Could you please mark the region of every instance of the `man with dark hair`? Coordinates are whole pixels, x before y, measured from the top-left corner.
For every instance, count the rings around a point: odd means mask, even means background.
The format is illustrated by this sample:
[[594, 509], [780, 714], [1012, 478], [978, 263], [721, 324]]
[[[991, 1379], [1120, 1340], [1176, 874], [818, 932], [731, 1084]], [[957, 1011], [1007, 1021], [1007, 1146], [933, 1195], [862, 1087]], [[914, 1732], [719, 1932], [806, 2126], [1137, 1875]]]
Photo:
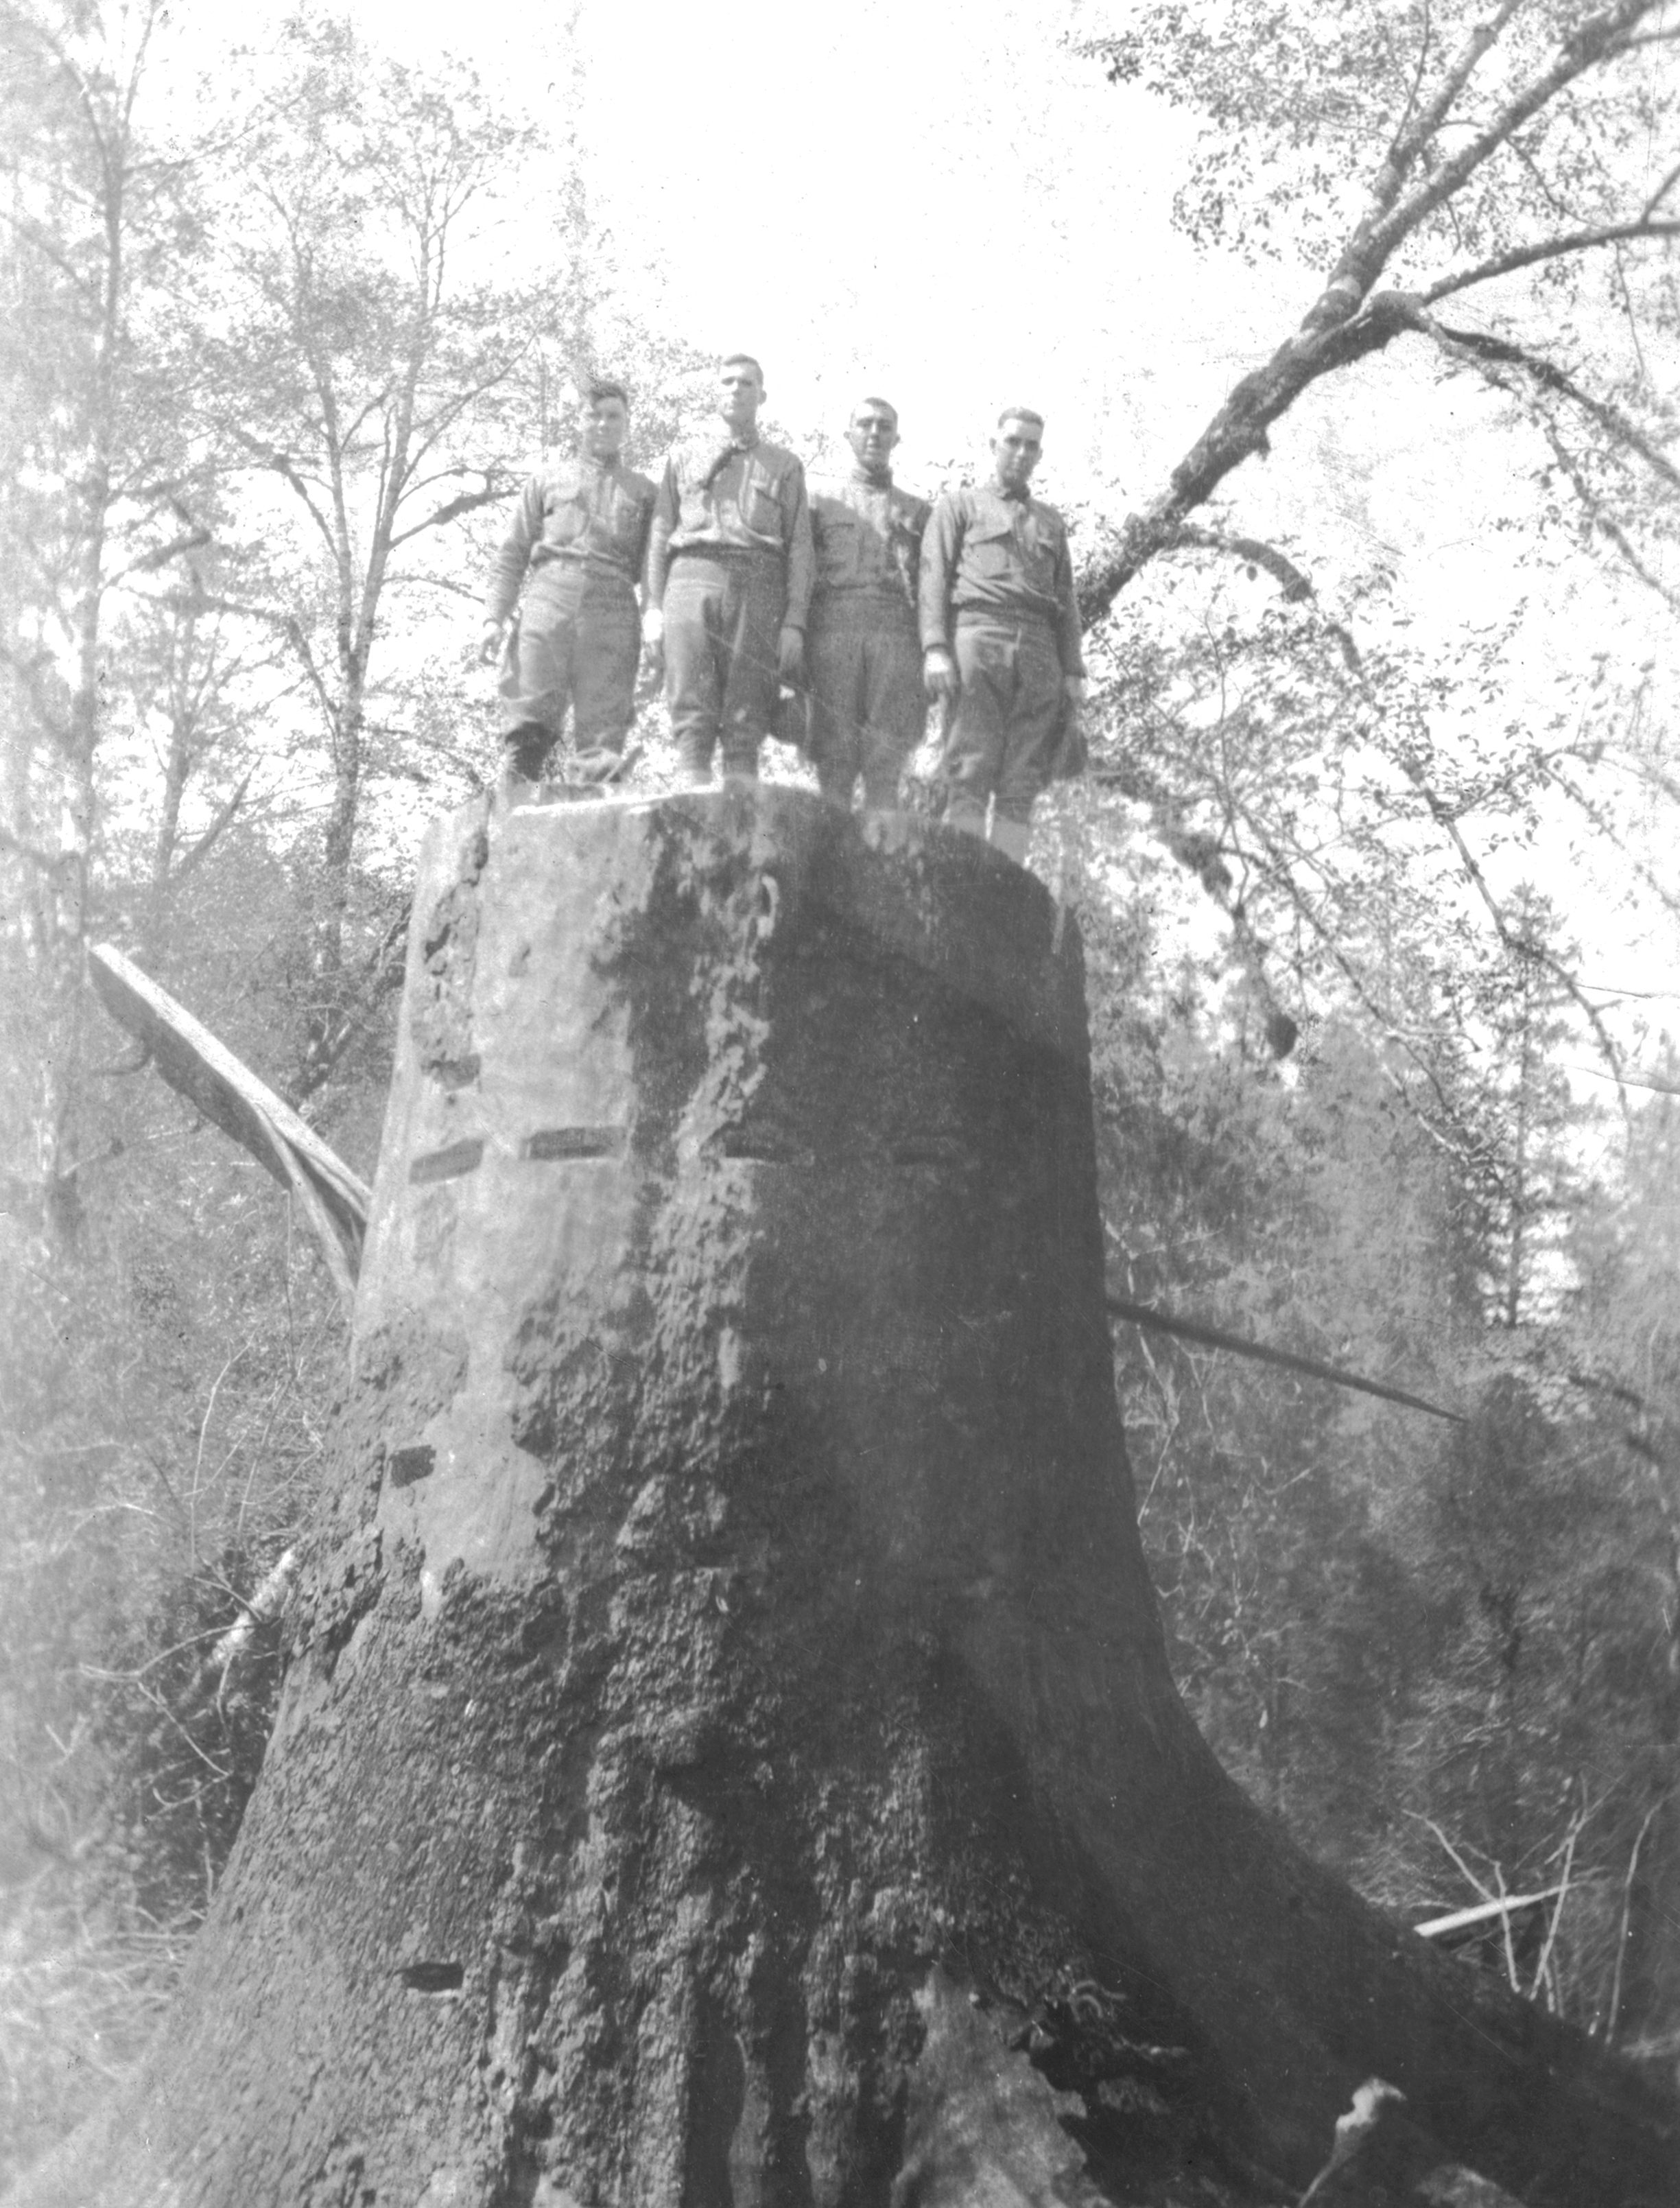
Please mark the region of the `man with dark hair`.
[[969, 834], [985, 836], [988, 802], [992, 807], [991, 842], [1009, 858], [1025, 863], [1033, 806], [1047, 784], [1065, 713], [1083, 700], [1085, 675], [1066, 527], [1054, 508], [1029, 498], [1027, 485], [1041, 453], [1043, 417], [1029, 408], [1009, 408], [999, 418], [991, 483], [948, 494], [938, 501], [926, 535], [921, 576], [921, 625], [926, 688], [950, 713], [943, 761], [947, 823]]
[[717, 749], [725, 779], [756, 780], [759, 747], [776, 711], [779, 684], [801, 679], [812, 579], [812, 540], [803, 465], [795, 456], [759, 436], [756, 418], [765, 393], [761, 369], [753, 357], [737, 353], [719, 363], [718, 405], [725, 435], [677, 449], [668, 461], [656, 502], [648, 561], [649, 641], [657, 651], [663, 637], [668, 694], [681, 771], [691, 784], [707, 781]]
[[846, 476], [813, 483], [810, 498], [816, 569], [806, 652], [809, 693], [808, 747], [824, 796], [849, 810], [861, 777], [866, 811], [893, 809], [904, 764], [920, 740], [926, 714], [915, 611], [921, 543], [930, 507], [894, 484], [890, 459], [899, 436], [897, 410], [885, 399], [869, 395], [855, 406], [845, 435], [855, 464]]
[[[547, 462], [527, 483], [495, 566], [486, 603], [480, 657], [488, 664], [501, 657], [504, 715], [502, 792], [512, 799], [521, 784], [539, 783], [570, 709], [573, 724], [569, 778], [604, 783], [618, 773], [632, 720], [640, 632], [636, 592], [644, 568], [656, 494], [652, 481], [624, 465], [620, 456], [630, 420], [627, 394], [619, 382], [599, 379], [590, 385], [581, 406], [579, 447], [575, 459]], [[510, 630], [509, 619], [528, 573], [524, 606]]]

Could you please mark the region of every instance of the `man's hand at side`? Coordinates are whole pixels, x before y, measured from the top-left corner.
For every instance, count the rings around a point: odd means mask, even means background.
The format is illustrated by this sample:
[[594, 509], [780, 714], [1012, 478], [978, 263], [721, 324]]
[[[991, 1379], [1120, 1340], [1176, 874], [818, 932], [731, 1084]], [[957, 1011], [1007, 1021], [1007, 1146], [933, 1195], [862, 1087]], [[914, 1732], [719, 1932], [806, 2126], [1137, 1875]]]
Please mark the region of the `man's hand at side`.
[[927, 649], [924, 660], [924, 686], [928, 697], [935, 701], [948, 702], [956, 699], [960, 686], [954, 659], [948, 650], [939, 645]]

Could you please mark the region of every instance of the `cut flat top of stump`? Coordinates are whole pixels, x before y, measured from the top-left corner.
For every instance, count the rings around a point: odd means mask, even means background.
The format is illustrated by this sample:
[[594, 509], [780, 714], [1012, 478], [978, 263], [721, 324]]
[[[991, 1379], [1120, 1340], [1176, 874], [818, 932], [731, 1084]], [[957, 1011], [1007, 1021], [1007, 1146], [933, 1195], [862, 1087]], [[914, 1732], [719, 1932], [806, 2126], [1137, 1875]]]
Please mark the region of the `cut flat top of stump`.
[[[492, 880], [501, 862], [543, 867], [546, 852], [565, 846], [568, 867], [603, 861], [633, 820], [651, 832], [703, 833], [775, 882], [774, 907], [765, 914], [765, 935], [796, 922], [805, 911], [820, 912], [932, 973], [944, 986], [981, 1002], [1030, 1038], [1061, 1050], [1083, 1051], [1083, 985], [1077, 925], [1038, 877], [975, 837], [911, 814], [856, 817], [802, 789], [763, 784], [646, 797], [525, 804], [490, 821]], [[468, 813], [448, 824], [457, 837]]]

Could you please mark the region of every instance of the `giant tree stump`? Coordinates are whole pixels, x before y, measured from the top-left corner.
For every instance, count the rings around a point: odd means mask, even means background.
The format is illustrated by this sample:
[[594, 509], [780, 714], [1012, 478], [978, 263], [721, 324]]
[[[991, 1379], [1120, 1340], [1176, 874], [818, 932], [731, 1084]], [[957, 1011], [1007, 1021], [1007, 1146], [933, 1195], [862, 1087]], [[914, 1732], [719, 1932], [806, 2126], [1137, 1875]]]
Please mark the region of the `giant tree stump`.
[[427, 844], [332, 1498], [294, 1617], [294, 1656], [267, 1767], [180, 2004], [136, 2097], [41, 2176], [30, 2197], [125, 2208], [828, 2208], [1124, 2200], [1143, 2171], [1197, 2163], [1259, 2191], [1305, 2181], [1356, 2082], [1380, 2071], [1436, 2139], [1539, 2207], [1674, 2198], [1672, 2109], [1629, 2073], [1380, 1916], [1300, 1856], [1216, 1769], [1173, 1691], [1137, 1533], [1107, 1339], [1078, 939], [1035, 880], [969, 839], [906, 827], [901, 850], [868, 849], [853, 823], [793, 792], [458, 816]]

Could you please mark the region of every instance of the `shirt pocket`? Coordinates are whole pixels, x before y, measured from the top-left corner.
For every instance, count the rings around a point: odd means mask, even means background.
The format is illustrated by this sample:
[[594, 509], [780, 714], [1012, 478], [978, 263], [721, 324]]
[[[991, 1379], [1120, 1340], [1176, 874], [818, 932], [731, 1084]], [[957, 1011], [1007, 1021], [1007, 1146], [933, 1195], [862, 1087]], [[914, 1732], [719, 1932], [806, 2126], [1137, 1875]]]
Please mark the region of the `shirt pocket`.
[[543, 538], [548, 544], [558, 547], [571, 546], [587, 535], [589, 515], [586, 501], [579, 494], [551, 497], [544, 508]]
[[646, 519], [647, 510], [645, 500], [624, 491], [615, 497], [609, 518], [609, 530], [613, 550], [627, 560], [634, 559]]
[[741, 490], [740, 512], [744, 526], [753, 535], [780, 543], [783, 532], [782, 508], [775, 480], [750, 472]]
[[842, 585], [855, 581], [861, 571], [862, 546], [861, 525], [854, 515], [838, 516], [824, 511], [816, 531], [819, 580], [831, 585]]
[[964, 536], [963, 564], [975, 579], [1001, 583], [1020, 574], [1023, 566], [1022, 551], [1012, 526], [1008, 521], [977, 521], [969, 523]]
[[1025, 541], [1022, 549], [1025, 573], [1035, 588], [1047, 597], [1053, 596], [1059, 540], [1053, 526], [1047, 528], [1030, 519], [1023, 532]]
[[909, 520], [896, 516], [891, 524], [888, 555], [891, 568], [913, 599], [916, 596], [923, 531]]

